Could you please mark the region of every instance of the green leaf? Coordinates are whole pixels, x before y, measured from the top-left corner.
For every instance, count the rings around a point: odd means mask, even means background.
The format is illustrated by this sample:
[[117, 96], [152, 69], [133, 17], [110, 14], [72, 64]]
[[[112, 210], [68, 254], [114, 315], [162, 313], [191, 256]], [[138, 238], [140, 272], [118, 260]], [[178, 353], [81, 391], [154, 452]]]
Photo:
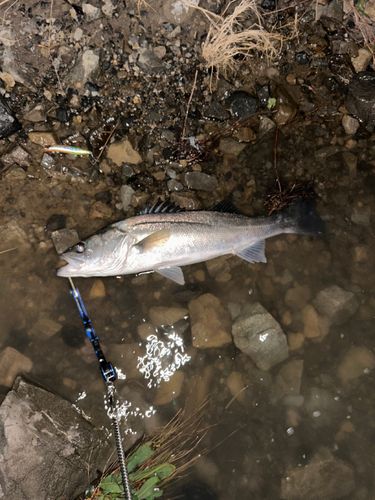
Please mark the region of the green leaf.
[[141, 480], [156, 474], [160, 479], [164, 479], [171, 475], [176, 469], [172, 464], [159, 464], [155, 466], [147, 468], [143, 470], [138, 470], [137, 472], [129, 474], [129, 478], [131, 482], [141, 481]]
[[275, 107], [276, 103], [276, 99], [274, 98], [269, 98], [267, 104], [267, 108], [270, 110]]
[[146, 442], [145, 444], [141, 446], [133, 453], [129, 459], [127, 466], [128, 472], [132, 472], [133, 470], [151, 457], [155, 452], [156, 451], [151, 449], [152, 442]]
[[[160, 490], [154, 491], [155, 484], [156, 485], [159, 481], [159, 477], [155, 476], [148, 479], [137, 492], [134, 500], [152, 500], [158, 496], [160, 496], [159, 493]], [[156, 494], [157, 496], [154, 495]]]
[[118, 476], [118, 474], [111, 474], [101, 481], [100, 485], [100, 489], [102, 490], [104, 494], [112, 494], [110, 493], [120, 494], [124, 492], [123, 489], [122, 484], [121, 477]]

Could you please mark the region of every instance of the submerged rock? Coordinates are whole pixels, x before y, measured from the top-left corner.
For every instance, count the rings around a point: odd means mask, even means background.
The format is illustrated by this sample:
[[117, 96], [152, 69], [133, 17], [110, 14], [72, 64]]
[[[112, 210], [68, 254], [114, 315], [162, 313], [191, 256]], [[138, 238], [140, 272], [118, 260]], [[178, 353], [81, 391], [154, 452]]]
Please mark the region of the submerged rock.
[[[62, 500], [66, 498], [74, 498], [86, 488], [88, 483], [96, 477], [96, 468], [103, 468], [115, 444], [108, 440], [105, 431], [96, 427], [80, 415], [75, 407], [67, 401], [20, 376], [16, 380], [12, 390], [8, 393], [0, 408], [0, 495], [8, 500], [29, 500], [53, 498], [55, 500]], [[95, 467], [90, 466], [94, 463]]]
[[338, 376], [343, 384], [346, 384], [348, 381], [356, 379], [361, 376], [369, 374], [375, 367], [375, 358], [370, 350], [363, 346], [359, 347], [351, 346], [349, 350], [342, 360], [337, 371]]
[[156, 405], [161, 405], [166, 404], [172, 401], [180, 395], [182, 387], [184, 380], [184, 374], [180, 371], [175, 371], [168, 382], [162, 381], [160, 386], [157, 391], [156, 396], [153, 402]]
[[230, 344], [233, 341], [230, 333], [231, 316], [227, 308], [221, 302], [218, 298], [211, 294], [204, 294], [198, 298], [189, 302], [189, 309], [191, 324], [192, 344], [196, 347], [202, 349], [206, 348], [223, 347]]
[[281, 369], [276, 377], [275, 383], [272, 389], [271, 394], [271, 401], [275, 403], [286, 395], [298, 396], [300, 393], [300, 388], [302, 379], [303, 369], [304, 360], [292, 360], [281, 368]]
[[252, 358], [252, 359], [260, 369], [266, 371], [276, 364], [282, 361], [288, 357], [288, 347], [286, 337], [279, 324], [263, 307], [259, 302], [245, 307], [244, 311], [237, 317], [232, 327], [232, 333], [236, 347]]
[[[11, 388], [16, 377], [20, 372], [26, 373], [30, 372], [33, 366], [31, 359], [21, 353], [17, 350], [12, 347], [8, 346], [1, 352], [0, 357], [0, 364], [1, 368], [0, 377], [0, 385]], [[1, 456], [1, 449], [0, 454]]]
[[186, 317], [188, 314], [188, 310], [184, 308], [178, 307], [171, 307], [155, 306], [150, 309], [149, 314], [152, 324], [156, 327], [171, 325]]
[[187, 172], [183, 177], [183, 181], [189, 189], [198, 190], [208, 191], [212, 191], [218, 186], [218, 182], [216, 177], [197, 171], [193, 171], [191, 172]]
[[328, 448], [321, 447], [315, 454], [307, 465], [302, 467], [298, 466], [292, 470], [288, 470], [281, 482], [280, 498], [287, 500], [330, 500], [339, 499], [348, 495], [355, 489], [355, 477], [353, 468], [345, 462], [334, 457]]
[[319, 292], [313, 302], [314, 305], [318, 312], [329, 319], [332, 324], [338, 325], [343, 323], [349, 319], [355, 312], [358, 306], [358, 301], [354, 294], [354, 293], [346, 291], [336, 285], [334, 285]]
[[348, 92], [345, 103], [346, 109], [358, 119], [369, 132], [373, 131], [375, 124], [375, 76], [372, 72], [361, 71], [353, 76], [348, 88]]

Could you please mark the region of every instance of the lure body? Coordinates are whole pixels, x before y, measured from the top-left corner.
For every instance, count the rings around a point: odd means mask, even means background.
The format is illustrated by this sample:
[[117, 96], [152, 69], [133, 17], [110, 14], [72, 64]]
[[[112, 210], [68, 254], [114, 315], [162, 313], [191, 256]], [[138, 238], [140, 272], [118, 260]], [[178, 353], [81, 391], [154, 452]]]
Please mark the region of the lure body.
[[56, 145], [54, 146], [46, 147], [44, 148], [44, 152], [49, 153], [61, 153], [77, 155], [91, 155], [91, 151], [75, 147], [62, 145]]

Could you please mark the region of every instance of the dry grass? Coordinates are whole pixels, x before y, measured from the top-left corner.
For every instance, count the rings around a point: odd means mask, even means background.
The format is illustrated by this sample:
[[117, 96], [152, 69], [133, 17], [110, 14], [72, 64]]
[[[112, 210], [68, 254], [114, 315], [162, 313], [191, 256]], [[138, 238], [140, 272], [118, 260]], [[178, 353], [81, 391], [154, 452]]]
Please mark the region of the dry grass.
[[[253, 55], [261, 55], [271, 60], [277, 57], [280, 52], [284, 39], [283, 35], [275, 31], [269, 32], [264, 28], [261, 15], [257, 7], [255, 0], [241, 0], [235, 7], [236, 0], [232, 0], [227, 6], [221, 15], [217, 15], [205, 9], [190, 4], [186, 4], [199, 10], [208, 18], [210, 25], [206, 40], [202, 46], [202, 55], [208, 67], [212, 71], [214, 67], [218, 73], [234, 69], [236, 64], [235, 57], [240, 56], [247, 58]], [[256, 20], [250, 27], [245, 27], [244, 22], [250, 19]], [[232, 13], [228, 13], [228, 9], [233, 10]]]

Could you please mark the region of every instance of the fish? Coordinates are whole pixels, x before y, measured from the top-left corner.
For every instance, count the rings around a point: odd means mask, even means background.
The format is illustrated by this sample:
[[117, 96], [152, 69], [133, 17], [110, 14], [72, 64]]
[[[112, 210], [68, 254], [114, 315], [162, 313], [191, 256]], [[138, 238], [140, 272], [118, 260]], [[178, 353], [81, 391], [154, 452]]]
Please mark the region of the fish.
[[225, 200], [208, 211], [184, 211], [168, 200], [163, 202], [159, 200], [152, 206], [146, 208], [141, 214], [114, 223], [65, 251], [59, 257], [68, 263], [56, 271], [59, 277], [98, 277], [115, 276], [144, 273], [153, 271], [181, 285], [185, 283], [181, 267], [209, 260], [220, 256], [233, 254], [250, 263], [261, 262], [266, 264], [265, 239], [284, 233], [293, 233], [317, 236], [326, 234], [325, 222], [316, 214], [315, 201], [311, 199], [301, 199], [279, 213], [268, 216], [251, 217], [241, 214], [229, 200]]
[[44, 148], [44, 152], [49, 153], [63, 153], [75, 155], [92, 155], [91, 151], [76, 147], [71, 146], [59, 145], [54, 145], [56, 146], [52, 146], [46, 147]]

